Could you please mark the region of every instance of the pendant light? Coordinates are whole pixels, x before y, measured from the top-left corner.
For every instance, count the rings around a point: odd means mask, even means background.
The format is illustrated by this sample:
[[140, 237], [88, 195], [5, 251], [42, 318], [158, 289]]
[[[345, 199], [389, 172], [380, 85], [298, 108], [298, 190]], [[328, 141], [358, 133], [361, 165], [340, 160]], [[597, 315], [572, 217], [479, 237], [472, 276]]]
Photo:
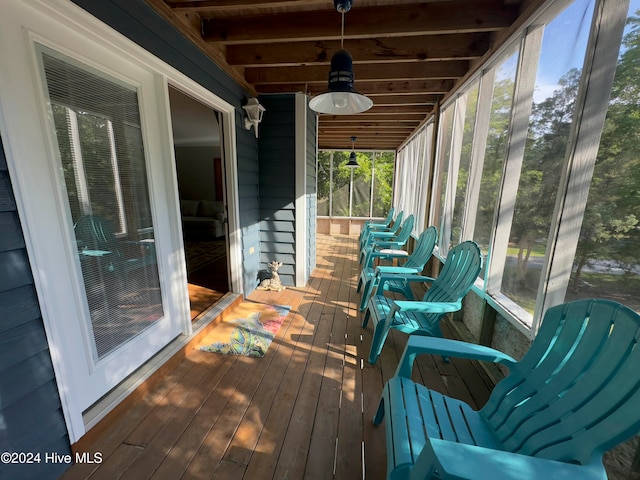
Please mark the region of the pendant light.
[[352, 150], [350, 154], [348, 163], [346, 165], [347, 167], [354, 168], [359, 167], [359, 164], [357, 163], [355, 150], [354, 149], [355, 142], [357, 138], [358, 137], [352, 136], [351, 138], [352, 146]]
[[332, 56], [331, 63], [331, 68], [328, 81], [328, 91], [312, 98], [309, 103], [310, 108], [319, 113], [344, 115], [361, 113], [371, 108], [373, 104], [371, 99], [355, 91], [354, 86], [353, 60], [351, 54], [343, 48], [344, 36], [344, 16], [351, 8], [352, 0], [334, 0], [334, 5], [337, 11], [342, 14], [341, 49]]

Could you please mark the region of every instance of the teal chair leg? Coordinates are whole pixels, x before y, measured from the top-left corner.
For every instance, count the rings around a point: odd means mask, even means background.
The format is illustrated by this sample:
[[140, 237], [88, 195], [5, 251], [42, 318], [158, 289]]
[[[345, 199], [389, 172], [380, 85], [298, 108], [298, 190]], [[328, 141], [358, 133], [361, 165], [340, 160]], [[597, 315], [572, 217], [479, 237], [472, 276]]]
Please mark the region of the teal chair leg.
[[384, 345], [389, 332], [389, 328], [385, 328], [383, 322], [378, 322], [375, 326], [372, 341], [368, 362], [373, 365], [375, 364], [379, 356]]
[[362, 326], [364, 329], [368, 325], [368, 321], [370, 316], [370, 313], [368, 309], [365, 314], [363, 319]]
[[379, 281], [377, 276], [374, 276], [365, 283], [361, 298], [361, 301], [359, 309], [362, 313], [367, 307], [367, 303], [370, 298], [371, 294], [377, 286]]

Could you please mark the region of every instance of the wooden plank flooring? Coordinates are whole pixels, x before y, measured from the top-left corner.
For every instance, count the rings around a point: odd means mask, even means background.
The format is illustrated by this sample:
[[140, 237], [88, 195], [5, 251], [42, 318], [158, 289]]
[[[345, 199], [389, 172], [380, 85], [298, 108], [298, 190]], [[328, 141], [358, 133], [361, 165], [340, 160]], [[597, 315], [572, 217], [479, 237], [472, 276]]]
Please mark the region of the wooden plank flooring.
[[[107, 429], [86, 451], [102, 453], [102, 464], [75, 464], [61, 478], [65, 480], [78, 479], [280, 479], [384, 479], [386, 471], [384, 426], [374, 427], [371, 422], [383, 384], [394, 372], [407, 337], [399, 332], [392, 332], [377, 364], [373, 367], [366, 362], [372, 334], [371, 327], [363, 330], [357, 307], [360, 296], [356, 291], [358, 278], [357, 237], [318, 235], [317, 265], [306, 288], [288, 288], [281, 292], [254, 291], [247, 300], [276, 304], [291, 305], [292, 309], [265, 356], [261, 359], [215, 354], [194, 350], [154, 387], [146, 398], [134, 405]], [[425, 356], [416, 364], [415, 377], [435, 389], [466, 400], [474, 406], [485, 401], [489, 393], [488, 380], [479, 376], [470, 362], [456, 361], [446, 364], [439, 358]], [[473, 385], [473, 394], [466, 385]]]

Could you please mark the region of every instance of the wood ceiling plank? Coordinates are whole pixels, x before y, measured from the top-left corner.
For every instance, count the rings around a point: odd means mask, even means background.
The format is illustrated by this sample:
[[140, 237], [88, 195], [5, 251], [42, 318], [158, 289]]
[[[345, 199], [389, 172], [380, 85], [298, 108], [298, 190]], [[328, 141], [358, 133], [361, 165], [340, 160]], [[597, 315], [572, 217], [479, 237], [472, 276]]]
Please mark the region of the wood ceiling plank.
[[[394, 94], [413, 94], [417, 93], [428, 94], [446, 94], [453, 87], [453, 80], [416, 80], [365, 82], [359, 82], [356, 78], [355, 89], [361, 93], [367, 95]], [[294, 84], [271, 84], [265, 85], [259, 84], [255, 84], [255, 89], [261, 93], [284, 93], [301, 92], [313, 95], [319, 94], [324, 92], [328, 89], [326, 84], [312, 84], [296, 83]]]
[[166, 2], [172, 9], [178, 12], [183, 11], [194, 11], [212, 13], [228, 12], [230, 9], [237, 12], [246, 11], [254, 12], [258, 9], [271, 9], [312, 7], [316, 8], [326, 6], [326, 0], [255, 0], [251, 1], [245, 0], [201, 0], [197, 1], [172, 1]]
[[[354, 8], [346, 15], [344, 39], [440, 34], [474, 32], [490, 32], [508, 27], [517, 17], [517, 5], [504, 5], [498, 1], [478, 1], [470, 8], [468, 1], [458, 0], [450, 2], [445, 2]], [[328, 9], [323, 11], [281, 13], [270, 15], [240, 15], [223, 19], [209, 18], [206, 11], [197, 11], [203, 18], [202, 31], [204, 39], [209, 42], [221, 42], [226, 44], [303, 41], [314, 40], [338, 40], [341, 36], [341, 16], [334, 11]]]
[[369, 96], [376, 105], [384, 105], [388, 106], [395, 105], [436, 105], [441, 98], [441, 95], [415, 94], [407, 94], [405, 95], [381, 95]]
[[[348, 41], [345, 46], [354, 58], [355, 63], [370, 62], [458, 60], [467, 60], [479, 58], [486, 52], [490, 45], [490, 33], [462, 33], [439, 35], [358, 39]], [[333, 54], [340, 49], [340, 41], [321, 41], [297, 42], [294, 48], [288, 43], [228, 45], [226, 61], [231, 65], [262, 66], [306, 65], [316, 63], [328, 65]]]
[[425, 114], [406, 113], [408, 114], [397, 114], [396, 116], [381, 114], [369, 114], [364, 117], [364, 114], [350, 115], [319, 115], [318, 118], [322, 121], [344, 122], [373, 121], [392, 121], [395, 119], [409, 121], [417, 121], [419, 122], [425, 119]]
[[[392, 120], [390, 121], [353, 121], [352, 124], [357, 124], [358, 128], [362, 128], [366, 129], [373, 128], [382, 128], [397, 129], [414, 128], [419, 125], [419, 121]], [[340, 124], [345, 122], [325, 121], [321, 121], [318, 124], [318, 129], [343, 128]]]
[[[468, 71], [469, 65], [468, 61], [457, 60], [455, 61], [427, 62], [415, 62], [384, 64], [366, 64], [354, 65], [355, 79], [362, 81], [395, 80], [432, 79], [440, 80], [461, 78]], [[248, 82], [262, 85], [292, 83], [324, 83], [328, 82], [329, 67], [324, 65], [316, 65], [312, 66], [274, 67], [251, 67], [245, 69], [245, 77]]]

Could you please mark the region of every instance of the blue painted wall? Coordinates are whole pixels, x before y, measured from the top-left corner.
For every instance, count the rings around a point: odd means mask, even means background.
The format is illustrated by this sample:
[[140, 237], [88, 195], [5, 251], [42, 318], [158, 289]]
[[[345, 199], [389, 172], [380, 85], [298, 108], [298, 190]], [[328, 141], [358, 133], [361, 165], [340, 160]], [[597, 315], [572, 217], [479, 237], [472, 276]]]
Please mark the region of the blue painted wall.
[[0, 479], [38, 479], [57, 478], [68, 466], [63, 464], [46, 464], [45, 453], [55, 452], [61, 455], [70, 454], [69, 442], [43, 322], [26, 249], [22, 228], [19, 220], [1, 139], [0, 140], [0, 452], [34, 453], [41, 456], [33, 458], [34, 463], [26, 465], [0, 463]]
[[284, 263], [278, 272], [283, 284], [291, 286], [295, 284], [295, 265], [296, 261], [295, 240], [295, 123], [295, 94], [290, 94], [260, 96], [260, 102], [266, 108], [260, 128], [259, 151], [260, 168], [259, 175], [260, 215], [261, 267], [266, 271], [268, 262], [275, 260]]

